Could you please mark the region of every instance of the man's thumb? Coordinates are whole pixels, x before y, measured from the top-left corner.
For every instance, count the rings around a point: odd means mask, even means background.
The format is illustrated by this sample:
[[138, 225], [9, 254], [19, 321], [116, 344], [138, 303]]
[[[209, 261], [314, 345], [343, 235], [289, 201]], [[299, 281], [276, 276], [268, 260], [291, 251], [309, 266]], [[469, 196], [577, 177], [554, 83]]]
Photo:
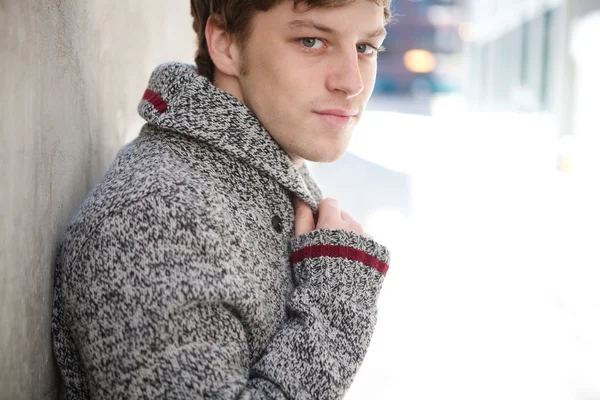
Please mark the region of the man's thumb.
[[295, 235], [298, 236], [311, 232], [315, 229], [315, 224], [313, 214], [311, 208], [306, 204], [300, 200], [294, 197], [293, 203], [295, 208]]

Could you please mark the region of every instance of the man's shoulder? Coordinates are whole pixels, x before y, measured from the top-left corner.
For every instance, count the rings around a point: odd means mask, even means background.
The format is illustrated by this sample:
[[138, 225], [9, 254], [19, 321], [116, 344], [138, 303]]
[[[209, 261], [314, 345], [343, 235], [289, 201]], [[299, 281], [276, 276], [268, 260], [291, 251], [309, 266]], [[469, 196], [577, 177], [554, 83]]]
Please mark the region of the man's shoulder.
[[195, 224], [208, 231], [223, 225], [223, 221], [227, 219], [227, 190], [219, 180], [215, 178], [214, 170], [219, 168], [209, 153], [211, 149], [203, 149], [205, 158], [199, 159], [195, 153], [199, 151], [175, 135], [144, 135], [122, 148], [104, 177], [90, 192], [73, 216], [63, 238], [71, 246], [78, 247], [77, 243], [85, 242], [100, 225], [116, 227], [109, 220], [127, 218], [138, 219], [149, 216], [148, 220], [157, 223], [162, 223], [168, 220], [174, 223]]
[[176, 197], [182, 202], [190, 201], [190, 205], [206, 206], [202, 202], [210, 202], [212, 197], [218, 196], [219, 192], [226, 190], [219, 187], [221, 182], [215, 172], [222, 170], [221, 159], [210, 147], [200, 142], [191, 140], [182, 135], [146, 124], [138, 138], [121, 149], [104, 177], [90, 193], [90, 198], [98, 198], [104, 207], [117, 209], [150, 196]]

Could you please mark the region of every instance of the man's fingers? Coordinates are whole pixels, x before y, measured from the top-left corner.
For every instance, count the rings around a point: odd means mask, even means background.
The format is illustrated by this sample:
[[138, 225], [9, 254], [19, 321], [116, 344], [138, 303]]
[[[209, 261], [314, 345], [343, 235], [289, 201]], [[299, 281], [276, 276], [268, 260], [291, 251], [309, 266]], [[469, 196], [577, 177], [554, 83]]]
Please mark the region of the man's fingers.
[[335, 199], [331, 198], [326, 198], [320, 202], [318, 208], [318, 212], [319, 218], [323, 217], [334, 218], [341, 218], [339, 202]]
[[295, 214], [295, 235], [297, 236], [311, 232], [315, 229], [315, 223], [312, 211], [310, 207], [303, 202], [297, 199], [294, 200]]
[[317, 212], [317, 221], [315, 221], [311, 208], [299, 199], [294, 196], [293, 203], [295, 210], [295, 236], [306, 234], [316, 229], [338, 229], [350, 231], [360, 234], [365, 234], [360, 224], [352, 218], [350, 214], [345, 211], [340, 209], [339, 202], [332, 198], [323, 199], [319, 204]]
[[344, 222], [349, 222], [353, 221], [353, 219], [346, 211], [342, 210], [341, 211], [341, 217]]

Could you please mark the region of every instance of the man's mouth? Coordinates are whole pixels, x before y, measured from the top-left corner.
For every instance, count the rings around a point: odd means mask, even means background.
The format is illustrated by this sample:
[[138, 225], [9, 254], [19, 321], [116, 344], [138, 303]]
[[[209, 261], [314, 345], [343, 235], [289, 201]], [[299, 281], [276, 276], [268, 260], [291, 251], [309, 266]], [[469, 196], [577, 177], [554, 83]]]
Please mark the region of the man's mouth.
[[358, 113], [358, 112], [353, 110], [333, 109], [324, 109], [326, 110], [322, 110], [314, 111], [314, 112], [321, 115], [343, 117], [353, 117], [359, 114]]
[[329, 109], [325, 110], [313, 111], [319, 118], [331, 125], [338, 127], [342, 127], [347, 125], [351, 123], [357, 117], [358, 113], [350, 110], [334, 109]]

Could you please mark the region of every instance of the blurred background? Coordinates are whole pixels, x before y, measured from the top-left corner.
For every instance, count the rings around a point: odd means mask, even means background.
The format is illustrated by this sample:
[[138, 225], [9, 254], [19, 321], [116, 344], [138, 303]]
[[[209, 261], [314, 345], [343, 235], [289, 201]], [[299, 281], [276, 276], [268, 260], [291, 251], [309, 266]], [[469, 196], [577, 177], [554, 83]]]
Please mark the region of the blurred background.
[[[379, 320], [369, 352], [346, 399], [600, 400], [600, 128], [596, 97], [600, 91], [600, 0], [395, 0], [385, 53], [380, 55], [376, 90], [345, 157], [333, 164], [309, 165], [326, 195], [336, 198], [379, 241], [391, 249], [392, 261], [379, 301]], [[132, 0], [82, 1], [73, 0], [28, 2], [0, 0], [0, 128], [0, 242], [0, 399], [56, 399], [57, 389], [50, 344], [51, 272], [57, 239], [66, 222], [91, 187], [101, 177], [119, 148], [137, 135], [142, 124], [136, 108], [152, 70], [160, 63], [175, 60], [192, 62], [195, 46], [188, 1]]]
[[388, 30], [385, 53], [380, 55], [377, 85], [371, 103], [346, 156], [336, 164], [310, 164], [326, 195], [339, 198], [342, 206], [363, 223], [368, 232], [391, 249], [392, 262], [379, 302], [379, 322], [367, 358], [347, 399], [479, 399], [600, 400], [600, 131], [596, 97], [600, 91], [600, 0], [395, 0], [393, 4], [395, 18]]

